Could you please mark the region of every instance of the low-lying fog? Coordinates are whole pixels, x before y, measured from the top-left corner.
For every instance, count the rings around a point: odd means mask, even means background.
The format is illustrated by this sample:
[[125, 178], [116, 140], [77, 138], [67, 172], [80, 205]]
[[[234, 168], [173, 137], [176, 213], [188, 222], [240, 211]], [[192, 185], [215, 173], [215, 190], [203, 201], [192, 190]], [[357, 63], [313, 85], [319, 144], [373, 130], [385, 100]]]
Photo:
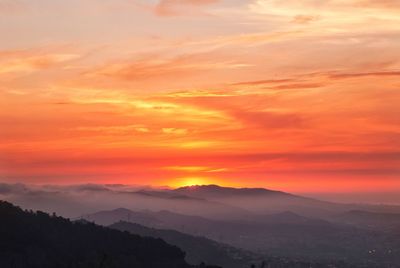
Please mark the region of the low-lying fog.
[[315, 199], [298, 196], [282, 192], [263, 189], [238, 189], [215, 186], [191, 187], [185, 187], [178, 189], [154, 188], [146, 186], [87, 184], [62, 186], [58, 185], [33, 185], [0, 183], [0, 199], [12, 202], [26, 209], [41, 210], [67, 217], [76, 218], [89, 213], [104, 210], [110, 210], [118, 208], [125, 208], [136, 211], [147, 210], [156, 211], [167, 210], [182, 214], [201, 216], [217, 219], [241, 219], [246, 218], [250, 215], [260, 215], [291, 211], [305, 216], [324, 217], [337, 213], [355, 209], [366, 209], [377, 212], [400, 212], [399, 206], [350, 205], [340, 204], [322, 201]]

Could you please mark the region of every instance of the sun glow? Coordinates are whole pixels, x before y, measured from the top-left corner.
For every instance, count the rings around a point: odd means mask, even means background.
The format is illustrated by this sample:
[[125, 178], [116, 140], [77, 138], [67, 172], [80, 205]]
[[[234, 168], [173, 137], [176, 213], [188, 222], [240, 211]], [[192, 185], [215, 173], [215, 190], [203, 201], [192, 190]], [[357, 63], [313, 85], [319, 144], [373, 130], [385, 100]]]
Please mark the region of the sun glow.
[[180, 178], [176, 179], [172, 186], [175, 187], [181, 187], [199, 185], [203, 185], [210, 184], [210, 178], [200, 177], [182, 177], [184, 178]]

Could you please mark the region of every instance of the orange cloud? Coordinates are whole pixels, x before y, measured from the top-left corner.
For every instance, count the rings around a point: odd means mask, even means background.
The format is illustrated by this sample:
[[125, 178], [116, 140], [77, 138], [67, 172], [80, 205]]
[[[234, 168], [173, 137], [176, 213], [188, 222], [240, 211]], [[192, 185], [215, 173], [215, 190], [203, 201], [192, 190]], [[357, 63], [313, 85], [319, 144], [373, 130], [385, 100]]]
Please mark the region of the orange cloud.
[[273, 84], [291, 82], [295, 82], [298, 80], [294, 79], [271, 79], [267, 80], [263, 80], [249, 81], [235, 83], [232, 85], [236, 85], [240, 86], [245, 85], [247, 86], [252, 85], [256, 85]]
[[213, 4], [214, 4], [220, 1], [218, 0], [160, 0], [157, 5], [156, 5], [154, 10], [156, 15], [161, 16], [174, 16], [190, 13], [190, 9], [194, 7], [196, 7]]
[[303, 15], [296, 15], [293, 19], [293, 21], [294, 23], [305, 24], [312, 22], [318, 19], [318, 17], [317, 16]]
[[357, 6], [365, 7], [370, 8], [389, 8], [391, 9], [396, 8], [400, 8], [400, 4], [399, 1], [393, 0], [358, 0], [353, 3]]
[[159, 58], [153, 55], [153, 56], [142, 59], [127, 61], [111, 63], [92, 71], [87, 72], [86, 75], [91, 76], [99, 75], [129, 80], [144, 79], [151, 79], [155, 77], [166, 76], [172, 76], [185, 74], [189, 74], [193, 72], [197, 72], [211, 70], [238, 68], [246, 67], [244, 65], [231, 60], [224, 60], [212, 59], [212, 54], [204, 53], [200, 53], [198, 54], [185, 54], [173, 57], [165, 58]]
[[0, 51], [0, 74], [9, 73], [27, 72], [31, 72], [37, 70], [46, 69], [59, 64], [67, 62], [78, 57], [77, 54], [47, 51], [33, 50], [8, 50], [4, 51]]
[[396, 71], [394, 70], [392, 71], [379, 71], [375, 72], [355, 73], [334, 73], [329, 75], [330, 78], [337, 79], [351, 78], [366, 77], [370, 76], [371, 77], [376, 77], [383, 76], [381, 77], [390, 76], [400, 76], [400, 71]]

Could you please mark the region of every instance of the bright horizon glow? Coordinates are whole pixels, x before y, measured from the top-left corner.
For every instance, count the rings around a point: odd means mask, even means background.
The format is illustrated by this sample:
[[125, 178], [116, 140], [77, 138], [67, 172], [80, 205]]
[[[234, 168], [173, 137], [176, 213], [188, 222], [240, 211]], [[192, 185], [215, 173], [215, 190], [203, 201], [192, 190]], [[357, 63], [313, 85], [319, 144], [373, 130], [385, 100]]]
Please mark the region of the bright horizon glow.
[[386, 192], [400, 192], [400, 6], [398, 1], [357, 0], [316, 2], [311, 0], [293, 1], [260, 0], [210, 1], [123, 0], [107, 1], [0, 0], [0, 32], [2, 39], [0, 48], [0, 182], [45, 184], [106, 183], [138, 184], [155, 186], [166, 185], [214, 184], [241, 187], [259, 187], [297, 193], [380, 193], [383, 201]]
[[167, 185], [170, 186], [172, 188], [177, 188], [190, 186], [203, 185], [209, 185], [211, 184], [210, 181], [214, 181], [212, 179], [203, 177], [183, 177], [181, 178], [177, 178], [170, 181], [172, 181], [171, 185]]

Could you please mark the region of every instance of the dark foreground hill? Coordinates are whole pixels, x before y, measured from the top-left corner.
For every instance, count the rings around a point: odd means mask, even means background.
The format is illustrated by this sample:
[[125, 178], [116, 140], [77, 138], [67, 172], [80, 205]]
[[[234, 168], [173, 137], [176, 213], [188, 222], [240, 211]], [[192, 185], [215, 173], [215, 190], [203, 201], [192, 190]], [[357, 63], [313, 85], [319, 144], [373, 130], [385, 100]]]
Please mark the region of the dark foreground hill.
[[0, 201], [0, 268], [87, 268], [91, 267], [96, 268], [184, 268], [194, 267], [184, 261], [185, 253], [178, 248], [170, 245], [160, 239], [142, 237], [128, 233], [99, 226], [85, 222], [72, 222], [64, 218], [40, 212], [27, 212], [7, 202]]
[[204, 261], [207, 263], [211, 263], [223, 266], [229, 268], [237, 268], [250, 267], [253, 262], [256, 258], [254, 254], [225, 245], [203, 237], [189, 235], [173, 230], [166, 230], [149, 228], [139, 224], [128, 222], [120, 221], [109, 226], [110, 228], [122, 231], [127, 231], [133, 234], [149, 237], [160, 238], [172, 245], [177, 246], [186, 252], [186, 259], [189, 263], [196, 264]]

